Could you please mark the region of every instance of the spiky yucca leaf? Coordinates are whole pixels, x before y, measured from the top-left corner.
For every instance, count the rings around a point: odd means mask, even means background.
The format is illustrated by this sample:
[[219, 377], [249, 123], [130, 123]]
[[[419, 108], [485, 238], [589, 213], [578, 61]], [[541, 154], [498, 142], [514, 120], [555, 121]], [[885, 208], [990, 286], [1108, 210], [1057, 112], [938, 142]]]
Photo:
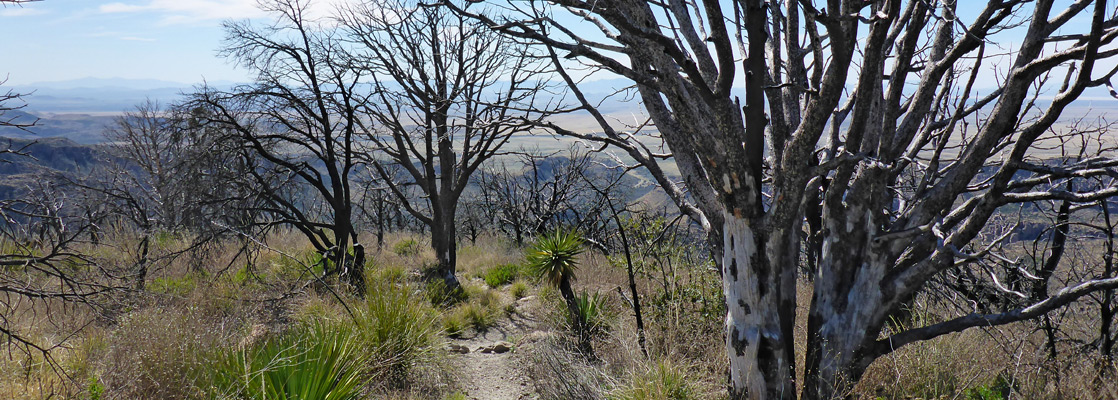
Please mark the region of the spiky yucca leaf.
[[342, 328], [339, 325], [317, 322], [308, 326], [299, 328], [263, 343], [233, 352], [225, 356], [223, 362], [219, 362], [214, 371], [214, 387], [218, 398], [229, 398], [269, 400], [318, 399], [329, 400], [348, 400], [357, 398], [364, 383], [363, 370], [367, 357], [360, 349], [351, 330]]
[[577, 257], [584, 251], [583, 246], [584, 241], [580, 234], [574, 231], [567, 231], [558, 230], [541, 236], [531, 248], [527, 257], [527, 266], [535, 274], [552, 285], [558, 286], [564, 276], [570, 281], [575, 281], [575, 272], [578, 268]]

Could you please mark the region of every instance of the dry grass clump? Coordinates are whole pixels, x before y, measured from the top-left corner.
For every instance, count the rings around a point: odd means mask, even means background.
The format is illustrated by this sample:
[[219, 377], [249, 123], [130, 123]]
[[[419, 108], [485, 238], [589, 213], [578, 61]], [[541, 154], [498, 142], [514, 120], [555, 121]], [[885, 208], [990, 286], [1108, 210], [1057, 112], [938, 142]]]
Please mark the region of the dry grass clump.
[[522, 262], [524, 257], [522, 249], [516, 247], [515, 243], [505, 238], [487, 235], [483, 235], [471, 243], [461, 242], [457, 254], [458, 263], [457, 268], [458, 276], [473, 276], [486, 271], [494, 267], [503, 265], [518, 264]]
[[613, 400], [688, 400], [705, 398], [701, 388], [697, 385], [688, 368], [669, 360], [662, 360], [655, 362], [649, 362], [636, 368], [631, 371], [627, 380], [609, 393], [608, 399]]
[[130, 313], [121, 319], [120, 325], [106, 338], [105, 351], [96, 368], [97, 379], [105, 385], [105, 398], [141, 398], [186, 399], [202, 397], [206, 386], [204, 377], [214, 350], [235, 346], [245, 333], [245, 321], [239, 318], [207, 314], [196, 308], [171, 308], [154, 307]]
[[549, 337], [532, 344], [531, 349], [527, 351], [527, 372], [542, 400], [597, 400], [605, 397], [614, 380], [600, 368], [589, 363], [575, 348], [575, 344], [559, 337]]
[[913, 397], [937, 399], [945, 396], [949, 398], [963, 395], [966, 391], [996, 384], [1000, 376], [1005, 378], [1005, 353], [984, 338], [985, 333], [979, 330], [970, 330], [959, 334], [943, 336], [929, 341], [911, 344], [879, 359], [867, 370], [863, 378], [854, 390], [858, 398], [906, 398]]

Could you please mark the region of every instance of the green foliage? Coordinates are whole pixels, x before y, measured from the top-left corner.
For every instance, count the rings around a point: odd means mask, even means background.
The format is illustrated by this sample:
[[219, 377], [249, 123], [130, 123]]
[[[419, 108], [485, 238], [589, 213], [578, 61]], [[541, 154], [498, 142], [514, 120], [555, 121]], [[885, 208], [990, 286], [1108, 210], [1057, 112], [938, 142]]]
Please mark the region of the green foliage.
[[564, 276], [571, 281], [575, 280], [575, 272], [578, 268], [577, 257], [584, 251], [583, 246], [584, 240], [577, 232], [557, 230], [541, 236], [531, 248], [527, 256], [527, 267], [535, 275], [557, 287]]
[[699, 388], [694, 385], [694, 379], [688, 376], [685, 368], [673, 364], [667, 361], [659, 361], [644, 371], [631, 374], [629, 381], [616, 389], [607, 398], [611, 400], [683, 400], [698, 399], [702, 397]]
[[435, 279], [428, 282], [424, 288], [424, 293], [429, 303], [437, 307], [449, 307], [465, 301], [469, 299], [469, 294], [466, 290], [460, 289], [452, 291], [448, 290], [444, 281], [440, 279]]
[[90, 400], [100, 400], [104, 394], [105, 388], [103, 384], [95, 376], [91, 376], [88, 380], [87, 385], [87, 390], [86, 390]]
[[525, 282], [521, 281], [517, 281], [513, 283], [510, 289], [510, 292], [515, 299], [520, 299], [526, 296], [528, 291], [528, 286]]
[[400, 256], [414, 256], [419, 254], [421, 249], [419, 242], [414, 239], [405, 239], [396, 243], [393, 247], [393, 252]]
[[499, 299], [494, 291], [471, 286], [466, 288], [465, 292], [469, 294], [469, 301], [456, 307], [444, 321], [444, 326], [449, 334], [459, 334], [466, 328], [472, 328], [476, 331], [484, 331], [494, 326], [500, 315]]
[[443, 328], [447, 335], [451, 337], [458, 337], [465, 331], [466, 323], [463, 313], [455, 312], [444, 314], [443, 323]]
[[157, 278], [147, 285], [150, 292], [178, 296], [185, 296], [194, 290], [196, 285], [195, 280], [193, 276], [188, 275], [177, 278], [170, 277], [162, 278]]
[[225, 354], [215, 366], [212, 372], [213, 388], [218, 390], [217, 397], [245, 399], [317, 399], [330, 400], [357, 399], [365, 382], [364, 368], [369, 355], [363, 351], [358, 335], [342, 324], [320, 321], [296, 328], [285, 334], [246, 348]]
[[511, 283], [520, 276], [520, 266], [516, 264], [505, 264], [493, 267], [485, 271], [481, 276], [490, 288], [494, 288]]
[[493, 308], [474, 303], [470, 303], [462, 306], [462, 313], [465, 320], [468, 325], [478, 331], [484, 331], [493, 326], [497, 319], [497, 315], [494, 311]]
[[606, 307], [605, 301], [605, 297], [596, 292], [592, 293], [583, 293], [574, 299], [579, 311], [578, 320], [583, 322], [588, 334], [595, 335], [608, 331], [611, 316]]
[[1005, 373], [1000, 373], [994, 381], [994, 382], [988, 385], [971, 388], [965, 391], [963, 398], [967, 400], [1001, 400], [1008, 399], [1014, 388], [1013, 384], [1007, 377]]

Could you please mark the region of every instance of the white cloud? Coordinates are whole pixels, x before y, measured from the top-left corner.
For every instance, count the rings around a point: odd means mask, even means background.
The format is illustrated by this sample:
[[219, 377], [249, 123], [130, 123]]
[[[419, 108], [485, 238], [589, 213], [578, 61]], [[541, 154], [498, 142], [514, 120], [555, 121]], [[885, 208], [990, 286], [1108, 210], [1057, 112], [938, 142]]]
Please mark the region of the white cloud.
[[[162, 21], [169, 24], [192, 23], [204, 21], [265, 17], [268, 15], [257, 7], [257, 0], [148, 0], [144, 2], [126, 3], [118, 2], [101, 5], [98, 9], [101, 13], [139, 13], [144, 12], [162, 14]], [[310, 16], [319, 17], [329, 15], [338, 5], [359, 0], [313, 0], [308, 11]]]
[[0, 17], [17, 17], [38, 15], [47, 14], [46, 10], [36, 8], [24, 7], [2, 7], [0, 10]]
[[99, 6], [100, 13], [133, 13], [146, 12], [162, 14], [164, 23], [185, 23], [236, 18], [250, 18], [264, 15], [256, 6], [255, 0], [151, 0], [144, 3], [112, 3]]

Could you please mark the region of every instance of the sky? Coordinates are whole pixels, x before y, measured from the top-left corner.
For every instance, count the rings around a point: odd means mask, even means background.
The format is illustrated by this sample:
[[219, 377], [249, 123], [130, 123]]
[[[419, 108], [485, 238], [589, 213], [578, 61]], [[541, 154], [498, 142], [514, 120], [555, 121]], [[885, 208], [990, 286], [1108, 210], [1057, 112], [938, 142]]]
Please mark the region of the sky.
[[68, 80], [88, 77], [142, 79], [155, 79], [185, 83], [199, 82], [203, 79], [245, 81], [249, 75], [215, 56], [223, 35], [220, 26], [223, 19], [259, 16], [252, 0], [121, 0], [117, 1], [75, 0], [48, 0], [0, 8], [0, 54], [0, 73], [8, 73], [8, 85], [24, 85], [37, 82]]
[[[102, 78], [152, 79], [182, 83], [187, 86], [203, 82], [247, 82], [253, 76], [216, 56], [223, 36], [221, 25], [223, 20], [266, 17], [256, 7], [256, 0], [46, 0], [0, 7], [0, 64], [0, 78], [7, 74], [7, 86], [18, 86], [41, 82], [70, 80], [89, 77]], [[313, 0], [316, 14], [325, 15], [339, 2], [362, 0]], [[984, 2], [962, 2], [960, 13], [967, 19]], [[1012, 43], [1018, 35], [1011, 32], [1001, 34], [999, 40]], [[992, 75], [982, 81], [993, 85], [995, 81]]]
[[[24, 85], [37, 82], [58, 81], [90, 77], [103, 78], [154, 79], [190, 84], [208, 81], [248, 81], [251, 76], [216, 56], [216, 49], [220, 47], [223, 35], [221, 21], [231, 19], [259, 18], [263, 16], [253, 0], [47, 0], [15, 5], [0, 6], [0, 75], [8, 74], [8, 85]], [[327, 1], [316, 6], [324, 12], [333, 6]]]

